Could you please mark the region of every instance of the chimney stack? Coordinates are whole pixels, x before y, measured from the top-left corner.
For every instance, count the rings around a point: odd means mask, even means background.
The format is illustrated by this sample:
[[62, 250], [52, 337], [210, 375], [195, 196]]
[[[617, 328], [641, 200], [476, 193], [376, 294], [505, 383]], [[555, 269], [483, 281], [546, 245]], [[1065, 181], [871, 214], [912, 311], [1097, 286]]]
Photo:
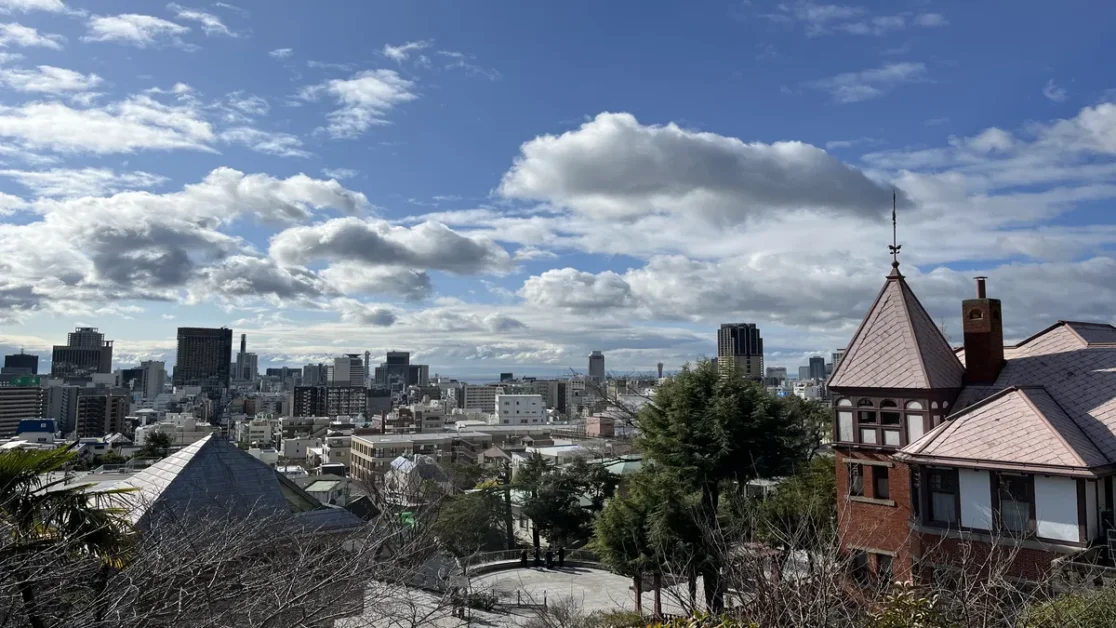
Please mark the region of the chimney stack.
[[965, 384], [991, 385], [996, 381], [1004, 362], [1003, 330], [1001, 300], [987, 298], [986, 277], [976, 277], [977, 297], [962, 302], [962, 323], [964, 335], [965, 363]]

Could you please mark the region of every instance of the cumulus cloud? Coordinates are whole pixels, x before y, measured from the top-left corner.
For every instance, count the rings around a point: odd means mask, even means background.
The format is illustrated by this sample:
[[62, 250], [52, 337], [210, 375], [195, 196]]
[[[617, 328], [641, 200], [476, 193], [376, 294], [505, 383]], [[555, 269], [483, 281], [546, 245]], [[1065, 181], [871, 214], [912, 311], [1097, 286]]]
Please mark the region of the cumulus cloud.
[[111, 42], [143, 48], [160, 44], [181, 45], [180, 36], [190, 31], [188, 27], [157, 17], [138, 14], [122, 14], [113, 16], [93, 16], [87, 26], [87, 34], [82, 37], [83, 42]]
[[231, 298], [246, 297], [273, 297], [280, 300], [295, 299], [301, 297], [317, 297], [331, 292], [325, 282], [311, 271], [303, 268], [277, 265], [273, 259], [244, 255], [233, 255], [213, 265], [200, 270], [198, 279], [190, 286], [196, 300], [203, 300], [214, 295]]
[[365, 263], [340, 261], [330, 265], [318, 273], [323, 280], [342, 294], [393, 295], [409, 301], [419, 301], [431, 295], [433, 289], [431, 280], [426, 271], [395, 266], [372, 266]]
[[907, 83], [924, 82], [926, 78], [926, 66], [921, 63], [904, 62], [888, 64], [881, 67], [857, 72], [849, 72], [806, 83], [807, 87], [828, 92], [835, 102], [844, 104], [853, 103], [880, 97], [891, 91], [897, 85]]
[[103, 79], [95, 73], [84, 74], [72, 70], [45, 65], [40, 65], [34, 70], [10, 68], [0, 70], [0, 82], [17, 91], [56, 94], [79, 91], [86, 91], [94, 88], [102, 83]]
[[273, 236], [270, 245], [270, 255], [282, 263], [300, 265], [315, 260], [358, 262], [374, 266], [400, 266], [412, 268], [441, 270], [458, 274], [470, 274], [486, 272], [502, 272], [510, 269], [510, 255], [503, 249], [488, 239], [462, 235], [439, 223], [426, 222], [410, 227], [394, 226], [382, 220], [345, 217], [310, 226], [292, 227]]
[[342, 320], [349, 322], [376, 327], [388, 327], [393, 325], [397, 319], [396, 313], [391, 309], [380, 305], [367, 303], [351, 298], [336, 298], [331, 302], [332, 307], [340, 313]]
[[126, 190], [151, 188], [167, 182], [166, 177], [141, 171], [125, 172], [118, 173], [108, 168], [95, 168], [73, 169], [56, 168], [42, 171], [0, 170], [0, 176], [11, 178], [30, 190], [37, 197], [67, 197], [98, 196], [117, 193]]
[[309, 157], [311, 153], [302, 149], [303, 143], [297, 136], [286, 133], [264, 131], [249, 127], [235, 127], [222, 132], [219, 137], [224, 141], [237, 144], [241, 144], [257, 152], [284, 157]]
[[237, 35], [231, 31], [227, 27], [218, 16], [195, 9], [190, 9], [174, 3], [168, 4], [168, 9], [175, 12], [175, 17], [180, 20], [198, 22], [201, 26], [204, 33], [208, 36], [218, 35], [219, 36], [234, 37]]
[[559, 269], [553, 269], [527, 279], [518, 294], [533, 305], [545, 307], [556, 307], [583, 310], [607, 309], [627, 307], [633, 304], [633, 296], [630, 284], [614, 271], [606, 271], [596, 274], [580, 271], [570, 267]]
[[0, 47], [40, 47], [61, 50], [65, 40], [62, 36], [53, 34], [40, 34], [35, 28], [27, 27], [17, 23], [2, 23], [0, 27]]
[[814, 146], [798, 142], [750, 143], [712, 133], [686, 130], [675, 125], [643, 125], [628, 113], [602, 113], [576, 130], [558, 136], [544, 135], [522, 145], [520, 156], [503, 178], [497, 191], [505, 198], [542, 200], [602, 219], [632, 218], [656, 211], [726, 222], [739, 222], [773, 212], [803, 209], [850, 215], [879, 215], [890, 196], [890, 189], [867, 178], [864, 174]]
[[19, 12], [25, 13], [35, 11], [40, 11], [56, 13], [62, 13], [70, 11], [61, 0], [0, 0], [0, 12], [6, 13]]
[[359, 136], [373, 126], [387, 124], [386, 116], [398, 105], [414, 100], [418, 97], [413, 93], [414, 83], [401, 77], [394, 70], [372, 70], [358, 73], [350, 79], [336, 79], [302, 89], [301, 95], [304, 99], [315, 100], [324, 94], [333, 98], [341, 107], [328, 115], [327, 131], [333, 138], [351, 138]]
[[354, 177], [359, 173], [355, 170], [346, 168], [323, 168], [321, 172], [324, 175], [332, 179], [342, 180]]

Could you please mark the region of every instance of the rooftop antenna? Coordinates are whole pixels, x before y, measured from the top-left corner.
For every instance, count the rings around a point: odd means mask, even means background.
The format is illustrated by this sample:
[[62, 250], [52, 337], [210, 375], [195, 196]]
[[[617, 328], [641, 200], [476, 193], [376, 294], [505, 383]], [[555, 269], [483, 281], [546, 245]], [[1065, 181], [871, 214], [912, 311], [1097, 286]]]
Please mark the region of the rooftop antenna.
[[946, 320], [942, 318], [941, 325], [941, 331], [947, 343], [951, 345], [951, 340], [947, 331]]

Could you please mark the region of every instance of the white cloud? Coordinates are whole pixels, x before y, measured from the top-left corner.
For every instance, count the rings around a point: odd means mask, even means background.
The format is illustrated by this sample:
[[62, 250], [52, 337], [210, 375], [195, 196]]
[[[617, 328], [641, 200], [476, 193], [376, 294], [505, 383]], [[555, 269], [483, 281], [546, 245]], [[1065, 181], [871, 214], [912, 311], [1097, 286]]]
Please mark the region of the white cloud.
[[140, 171], [118, 173], [107, 168], [62, 169], [57, 168], [43, 171], [7, 170], [0, 170], [0, 176], [12, 178], [39, 197], [66, 197], [101, 196], [132, 189], [144, 189], [161, 185], [167, 181], [166, 177]]
[[932, 28], [936, 27], [945, 26], [949, 24], [948, 20], [942, 15], [938, 13], [924, 13], [918, 15], [915, 20], [915, 23], [920, 26]]
[[905, 62], [888, 64], [878, 68], [857, 72], [849, 72], [806, 83], [807, 87], [829, 92], [837, 103], [854, 103], [882, 96], [892, 90], [897, 84], [921, 82], [926, 81], [926, 67], [923, 63]]
[[323, 168], [321, 172], [326, 176], [332, 179], [342, 180], [354, 177], [359, 174], [356, 170], [344, 168]]
[[40, 65], [34, 70], [18, 69], [14, 68], [0, 69], [0, 82], [17, 91], [55, 94], [78, 91], [87, 91], [101, 84], [104, 80], [96, 74], [85, 74], [67, 69], [44, 65]]
[[946, 18], [939, 13], [923, 13], [916, 15], [906, 12], [893, 15], [870, 15], [865, 8], [831, 4], [821, 4], [807, 0], [797, 0], [776, 5], [776, 10], [761, 16], [776, 23], [802, 26], [808, 37], [816, 37], [838, 33], [879, 36], [903, 30], [910, 26], [932, 28], [948, 25]]
[[422, 270], [392, 266], [374, 266], [356, 262], [341, 261], [331, 265], [319, 272], [319, 276], [333, 288], [344, 294], [393, 295], [408, 300], [421, 300], [432, 294], [432, 284], [429, 275]]
[[190, 31], [189, 27], [156, 17], [138, 14], [122, 14], [114, 16], [94, 16], [89, 20], [87, 33], [81, 40], [89, 42], [112, 42], [143, 48], [163, 43], [182, 45], [178, 37]]
[[433, 43], [429, 41], [413, 41], [397, 46], [393, 46], [389, 44], [385, 44], [382, 51], [385, 56], [399, 63], [405, 61], [411, 53], [428, 48]]
[[236, 37], [236, 34], [229, 30], [219, 17], [215, 15], [197, 10], [184, 7], [174, 3], [168, 4], [168, 9], [175, 12], [175, 17], [180, 20], [188, 21], [192, 21], [200, 23], [203, 31], [207, 36], [220, 35], [218, 36]]
[[270, 106], [266, 99], [256, 95], [248, 94], [242, 90], [238, 90], [227, 95], [226, 98], [227, 106], [231, 108], [235, 111], [247, 117], [263, 116], [268, 114], [270, 110]]
[[557, 307], [581, 310], [607, 309], [628, 307], [634, 302], [631, 286], [617, 273], [610, 271], [594, 274], [580, 271], [568, 267], [549, 270], [538, 276], [533, 276], [526, 280], [518, 294], [532, 304], [543, 307]]
[[1055, 102], [1064, 102], [1067, 96], [1067, 92], [1064, 88], [1057, 86], [1053, 79], [1050, 79], [1044, 86], [1042, 90], [1043, 95], [1048, 99]]
[[331, 136], [337, 138], [353, 138], [368, 130], [371, 126], [387, 124], [386, 115], [399, 104], [414, 100], [418, 97], [412, 92], [414, 83], [399, 76], [397, 72], [390, 70], [373, 70], [359, 73], [350, 79], [337, 79], [303, 89], [301, 94], [304, 99], [314, 100], [324, 93], [332, 97], [342, 106], [328, 115], [329, 123], [327, 129]]
[[284, 59], [288, 58], [292, 56], [294, 52], [292, 48], [280, 48], [271, 51], [268, 53], [271, 57], [280, 59]]
[[59, 13], [70, 12], [62, 0], [0, 0], [0, 12], [4, 13], [42, 11], [46, 12]]
[[16, 23], [2, 23], [0, 27], [0, 47], [18, 46], [23, 47], [43, 47], [58, 50], [62, 49], [65, 38], [60, 35], [50, 34], [40, 34], [36, 29]]
[[304, 150], [302, 141], [296, 136], [285, 133], [264, 131], [248, 127], [236, 127], [223, 131], [220, 135], [220, 139], [227, 142], [244, 145], [257, 152], [284, 157], [309, 157], [311, 153]]
[[816, 147], [798, 142], [746, 143], [736, 138], [686, 130], [674, 124], [648, 127], [626, 113], [602, 113], [576, 130], [558, 136], [544, 135], [523, 144], [514, 165], [504, 176], [497, 191], [506, 198], [540, 200], [571, 209], [599, 219], [633, 219], [657, 213], [667, 213], [690, 219], [698, 217], [714, 222], [735, 223], [793, 210], [813, 210], [825, 213], [867, 216], [878, 215], [891, 191]]

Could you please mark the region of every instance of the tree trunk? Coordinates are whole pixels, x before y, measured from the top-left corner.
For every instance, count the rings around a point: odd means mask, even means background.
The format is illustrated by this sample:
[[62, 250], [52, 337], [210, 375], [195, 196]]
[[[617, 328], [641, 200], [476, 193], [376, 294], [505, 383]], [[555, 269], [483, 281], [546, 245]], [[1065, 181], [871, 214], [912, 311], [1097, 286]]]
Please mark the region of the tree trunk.
[[512, 550], [516, 548], [516, 540], [514, 530], [514, 525], [511, 504], [510, 486], [506, 479], [504, 487], [504, 514], [506, 537], [507, 549]]
[[533, 544], [536, 549], [541, 547], [540, 533], [538, 527], [532, 521], [532, 526]]
[[697, 574], [696, 570], [691, 569], [688, 574], [688, 586], [690, 609], [690, 614], [694, 613], [697, 609], [696, 605], [697, 601]]
[[635, 598], [635, 607], [636, 613], [642, 617], [642, 576], [638, 572], [633, 578], [633, 587]]
[[23, 574], [17, 574], [18, 580], [17, 586], [22, 598], [24, 611], [32, 628], [45, 628], [45, 623], [39, 614], [35, 594], [34, 585], [26, 580]]
[[[722, 583], [721, 564], [722, 558], [717, 552], [716, 548], [712, 548], [707, 554], [705, 564], [701, 570], [706, 606], [706, 612], [715, 615], [722, 613], [724, 609], [724, 595]], [[708, 531], [716, 530], [718, 507], [719, 509], [719, 486], [714, 482], [702, 487], [702, 508]]]
[[661, 590], [662, 584], [662, 578], [661, 573], [655, 572], [653, 575], [654, 597], [654, 611], [656, 619], [661, 619], [663, 615], [662, 610]]

